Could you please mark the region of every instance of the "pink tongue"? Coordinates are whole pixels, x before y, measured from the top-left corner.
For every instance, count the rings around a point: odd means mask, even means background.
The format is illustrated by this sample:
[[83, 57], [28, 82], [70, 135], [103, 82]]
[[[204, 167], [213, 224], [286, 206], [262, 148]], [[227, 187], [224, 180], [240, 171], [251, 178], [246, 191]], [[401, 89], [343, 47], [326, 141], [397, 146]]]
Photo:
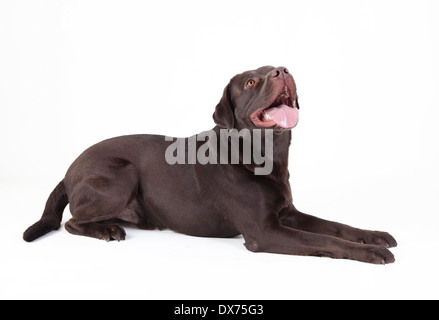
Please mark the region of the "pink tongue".
[[296, 126], [298, 122], [298, 116], [299, 118], [298, 110], [296, 107], [292, 108], [286, 105], [280, 105], [280, 106], [266, 110], [265, 113], [269, 115], [272, 120], [279, 126], [283, 127], [284, 128], [292, 128]]

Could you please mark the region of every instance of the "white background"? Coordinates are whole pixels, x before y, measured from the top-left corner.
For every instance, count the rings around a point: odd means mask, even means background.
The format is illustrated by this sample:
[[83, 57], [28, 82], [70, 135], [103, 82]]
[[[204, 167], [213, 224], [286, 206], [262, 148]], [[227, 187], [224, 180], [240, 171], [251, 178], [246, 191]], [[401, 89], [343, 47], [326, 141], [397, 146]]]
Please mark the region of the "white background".
[[[439, 6], [437, 1], [224, 1], [5, 1], [0, 2], [0, 222], [0, 298], [147, 299], [360, 299], [439, 298], [438, 171], [439, 65]], [[144, 231], [128, 228], [126, 242], [106, 242], [71, 235], [63, 228], [29, 244], [22, 240], [22, 232], [40, 218], [47, 197], [64, 175], [71, 162], [87, 147], [109, 137], [134, 133], [156, 133], [177, 136], [187, 136], [212, 128], [214, 124], [211, 116], [225, 86], [234, 74], [265, 65], [287, 66], [295, 78], [300, 98], [300, 124], [294, 129], [290, 157], [291, 184], [296, 205], [301, 211], [364, 228], [388, 231], [397, 239], [399, 246], [391, 251], [397, 256], [395, 265], [379, 266], [345, 260], [249, 253], [242, 244], [244, 239], [207, 239], [190, 237], [169, 231]], [[71, 217], [66, 208], [63, 223]]]

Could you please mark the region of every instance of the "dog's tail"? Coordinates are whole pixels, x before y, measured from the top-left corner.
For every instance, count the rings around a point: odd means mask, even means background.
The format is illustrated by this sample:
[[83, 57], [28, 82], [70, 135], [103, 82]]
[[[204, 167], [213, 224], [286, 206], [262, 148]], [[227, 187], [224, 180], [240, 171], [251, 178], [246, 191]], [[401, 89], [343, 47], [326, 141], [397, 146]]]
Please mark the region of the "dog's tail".
[[24, 241], [30, 242], [40, 237], [53, 230], [59, 229], [61, 223], [63, 212], [69, 201], [66, 192], [64, 184], [64, 180], [62, 180], [51, 193], [46, 203], [45, 209], [42, 216], [40, 220], [31, 226], [24, 232], [23, 237]]

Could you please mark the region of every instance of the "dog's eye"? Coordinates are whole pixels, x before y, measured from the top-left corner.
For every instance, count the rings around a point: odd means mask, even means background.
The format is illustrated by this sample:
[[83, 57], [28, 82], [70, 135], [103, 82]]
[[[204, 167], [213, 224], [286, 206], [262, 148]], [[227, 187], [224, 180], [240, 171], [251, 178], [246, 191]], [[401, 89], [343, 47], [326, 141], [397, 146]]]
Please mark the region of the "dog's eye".
[[252, 79], [251, 79], [249, 80], [248, 80], [246, 84], [246, 88], [249, 87], [250, 87], [256, 84], [256, 81]]

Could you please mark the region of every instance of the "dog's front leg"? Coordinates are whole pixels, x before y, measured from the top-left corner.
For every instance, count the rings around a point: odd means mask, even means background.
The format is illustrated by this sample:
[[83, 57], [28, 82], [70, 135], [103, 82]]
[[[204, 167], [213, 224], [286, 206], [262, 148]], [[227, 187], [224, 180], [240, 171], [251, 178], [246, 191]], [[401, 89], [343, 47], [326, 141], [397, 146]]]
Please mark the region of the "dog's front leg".
[[348, 259], [377, 264], [384, 264], [394, 262], [394, 256], [388, 249], [382, 246], [371, 245], [356, 243], [340, 239], [332, 236], [293, 229], [275, 222], [276, 219], [267, 218], [265, 222], [272, 220], [271, 223], [265, 223], [260, 225], [254, 224], [249, 228], [242, 232], [245, 240], [245, 245], [250, 251], [257, 252], [265, 252], [286, 254], [310, 256], [320, 256], [343, 259]]
[[370, 244], [384, 246], [388, 248], [397, 246], [397, 242], [389, 233], [385, 232], [364, 230], [356, 228], [343, 224], [322, 219], [300, 212], [292, 205], [279, 213], [279, 219], [281, 224], [294, 229], [337, 237], [345, 240], [365, 244]]

